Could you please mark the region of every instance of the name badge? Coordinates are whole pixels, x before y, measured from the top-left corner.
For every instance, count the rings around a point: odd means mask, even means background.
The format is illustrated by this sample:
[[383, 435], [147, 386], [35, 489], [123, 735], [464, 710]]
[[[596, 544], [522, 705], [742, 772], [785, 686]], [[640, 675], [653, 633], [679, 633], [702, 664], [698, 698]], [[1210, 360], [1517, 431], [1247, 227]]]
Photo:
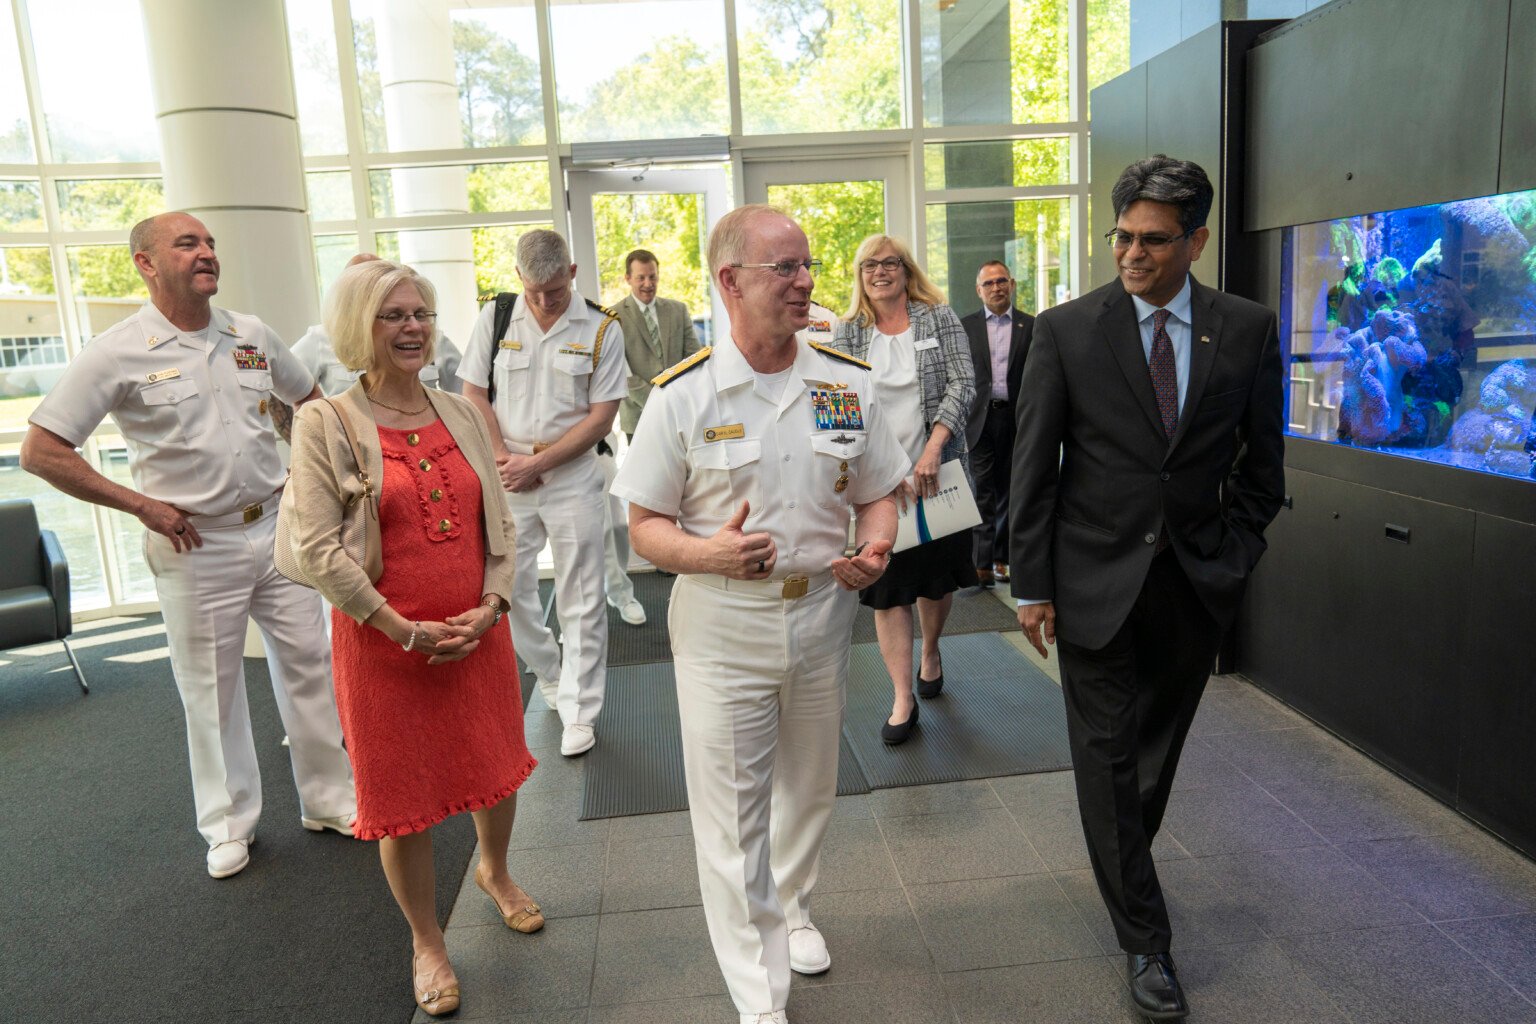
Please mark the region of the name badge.
[[503, 339], [499, 344], [500, 349], [515, 351], [522, 351], [523, 345], [520, 341], [516, 341], [509, 339]]
[[732, 439], [744, 439], [744, 424], [738, 423], [707, 428], [703, 433], [704, 440], [709, 442]]
[[156, 383], [161, 381], [179, 378], [181, 374], [178, 367], [147, 374], [147, 381], [150, 383]]
[[932, 337], [916, 341], [914, 348], [918, 351], [922, 351], [934, 349], [938, 347], [939, 343], [937, 338]]

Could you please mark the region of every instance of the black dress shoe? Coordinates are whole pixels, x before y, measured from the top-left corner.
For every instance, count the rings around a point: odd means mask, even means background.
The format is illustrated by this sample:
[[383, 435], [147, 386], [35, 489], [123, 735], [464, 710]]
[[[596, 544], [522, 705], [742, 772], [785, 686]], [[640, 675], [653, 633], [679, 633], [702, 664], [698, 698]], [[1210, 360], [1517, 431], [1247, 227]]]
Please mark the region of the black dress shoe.
[[921, 668], [919, 667], [917, 678], [917, 692], [920, 697], [927, 699], [936, 697], [943, 691], [944, 679], [941, 661], [940, 672], [937, 678], [933, 680], [926, 680], [921, 677]]
[[911, 714], [906, 721], [895, 725], [888, 723], [881, 725], [881, 739], [888, 745], [898, 745], [905, 742], [909, 737], [919, 718], [919, 706], [914, 702]]
[[1131, 992], [1139, 1013], [1151, 1020], [1172, 1020], [1185, 1018], [1189, 1012], [1188, 1005], [1177, 977], [1174, 964], [1170, 954], [1165, 951], [1151, 954], [1127, 954], [1127, 965]]

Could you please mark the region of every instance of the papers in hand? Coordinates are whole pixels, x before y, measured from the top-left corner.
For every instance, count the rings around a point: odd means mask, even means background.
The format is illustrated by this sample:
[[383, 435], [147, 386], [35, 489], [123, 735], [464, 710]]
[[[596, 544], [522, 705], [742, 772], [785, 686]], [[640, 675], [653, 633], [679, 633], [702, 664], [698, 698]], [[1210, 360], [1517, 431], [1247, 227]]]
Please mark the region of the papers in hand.
[[980, 525], [981, 517], [972, 492], [959, 460], [941, 463], [938, 478], [938, 491], [933, 497], [909, 502], [906, 511], [899, 513], [898, 528], [893, 550], [899, 552], [933, 540]]

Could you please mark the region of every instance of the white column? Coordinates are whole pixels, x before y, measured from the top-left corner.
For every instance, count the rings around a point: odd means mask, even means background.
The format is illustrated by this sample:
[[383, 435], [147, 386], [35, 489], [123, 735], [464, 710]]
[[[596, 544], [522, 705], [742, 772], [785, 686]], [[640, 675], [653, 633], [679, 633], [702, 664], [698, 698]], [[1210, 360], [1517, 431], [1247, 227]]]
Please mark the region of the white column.
[[[451, 21], [447, 0], [386, 0], [378, 6], [376, 30], [386, 130], [391, 149], [408, 151], [457, 149], [463, 146]], [[401, 233], [400, 258], [431, 280], [438, 292], [439, 328], [462, 347], [466, 343], [477, 312], [476, 289], [471, 231], [462, 228]], [[399, 168], [391, 173], [396, 217], [468, 213], [466, 171], [463, 167]], [[515, 288], [509, 281], [502, 287]]]
[[223, 268], [217, 305], [258, 315], [290, 343], [319, 318], [315, 265], [307, 207], [283, 0], [243, 0], [239, 3], [211, 3], [206, 0], [141, 0], [161, 147], [166, 208], [188, 211], [203, 220], [215, 236]]

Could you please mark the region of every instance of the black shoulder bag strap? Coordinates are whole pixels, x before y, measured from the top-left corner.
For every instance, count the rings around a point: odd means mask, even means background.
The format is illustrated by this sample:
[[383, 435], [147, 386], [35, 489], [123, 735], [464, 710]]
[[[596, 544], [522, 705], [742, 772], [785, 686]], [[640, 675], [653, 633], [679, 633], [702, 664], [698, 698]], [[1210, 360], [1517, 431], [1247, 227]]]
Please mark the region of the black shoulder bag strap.
[[490, 342], [490, 356], [487, 386], [487, 402], [494, 406], [495, 390], [494, 362], [499, 350], [500, 343], [509, 325], [517, 294], [512, 292], [499, 292], [495, 298], [495, 310]]

